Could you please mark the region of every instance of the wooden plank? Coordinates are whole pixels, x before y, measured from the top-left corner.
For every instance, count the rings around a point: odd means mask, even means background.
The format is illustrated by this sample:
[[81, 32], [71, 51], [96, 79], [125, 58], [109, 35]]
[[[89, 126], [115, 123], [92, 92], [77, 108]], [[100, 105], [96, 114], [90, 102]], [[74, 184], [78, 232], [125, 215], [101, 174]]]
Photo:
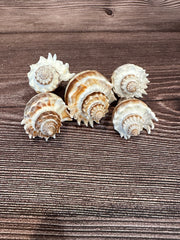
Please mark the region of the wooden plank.
[[[101, 72], [110, 79], [112, 72], [120, 65], [130, 62], [144, 67], [150, 75], [148, 80], [152, 81], [147, 90], [148, 95], [143, 98], [145, 100], [159, 100], [178, 99], [180, 96], [180, 86], [179, 82], [180, 70], [180, 52], [179, 41], [180, 33], [110, 33], [75, 33], [71, 34], [65, 33], [48, 33], [26, 34], [2, 34], [0, 40], [1, 49], [0, 50], [0, 82], [1, 86], [0, 105], [2, 107], [25, 106], [26, 102], [35, 94], [34, 90], [29, 87], [28, 83], [27, 74], [30, 65], [38, 61], [40, 55], [47, 57], [48, 52], [57, 53], [58, 58], [70, 64], [70, 71], [76, 73], [88, 69], [96, 69]], [[63, 98], [65, 86], [62, 86], [55, 92]]]
[[[179, 114], [180, 108], [180, 91], [179, 78], [180, 74], [179, 29], [179, 1], [171, 0], [147, 1], [143, 0], [129, 1], [125, 0], [117, 1], [74, 0], [66, 1], [28, 1], [0, 0], [0, 7], [0, 79], [0, 198], [0, 239], [34, 240], [45, 239], [68, 239], [75, 240], [96, 239], [176, 239], [180, 239], [180, 180], [179, 176], [180, 168], [179, 162], [180, 154], [180, 118]], [[36, 93], [28, 86], [28, 81], [26, 75], [29, 70], [29, 65], [36, 62], [40, 55], [47, 56], [48, 52], [57, 53], [58, 57], [65, 62], [69, 62], [71, 72], [77, 72], [87, 69], [96, 69], [105, 74], [109, 79], [113, 70], [120, 65], [129, 62], [137, 64], [147, 69], [151, 83], [148, 89], [148, 95], [143, 98], [156, 114], [159, 120], [150, 136], [143, 132], [140, 136], [126, 141], [120, 137], [113, 129], [111, 117], [115, 103], [110, 107], [110, 111], [102, 121], [92, 129], [84, 126], [79, 127], [75, 121], [64, 123], [60, 134], [54, 139], [47, 142], [41, 139], [29, 140], [20, 124], [26, 102]], [[63, 98], [65, 84], [55, 92]]]
[[1, 239], [29, 239], [33, 240], [38, 239], [78, 239], [76, 240], [93, 239], [97, 240], [102, 239], [157, 239], [155, 240], [164, 239], [179, 239], [180, 231], [180, 223], [179, 219], [161, 219], [139, 218], [110, 218], [106, 218], [90, 217], [86, 218], [80, 217], [63, 218], [55, 214], [53, 215], [47, 215], [42, 217], [22, 216], [5, 216], [0, 218], [0, 227], [1, 225], [0, 235]]
[[119, 1], [115, 0], [109, 1], [103, 0], [99, 1], [93, 0], [71, 0], [67, 1], [63, 0], [59, 1], [55, 0], [47, 1], [49, 0], [38, 1], [34, 0], [30, 1], [0, 0], [0, 32], [4, 33], [11, 32], [63, 32], [72, 31], [70, 32], [79, 31], [178, 31], [180, 19], [179, 11], [180, 7], [180, 2], [175, 0], [170, 0], [166, 1], [162, 0], [154, 0], [150, 1], [144, 0], [139, 0], [133, 1], [123, 0]]
[[5, 214], [32, 214], [36, 216], [45, 214], [46, 212], [59, 214], [62, 216], [90, 216], [113, 217], [156, 217], [160, 218], [173, 217], [180, 217], [180, 195], [179, 174], [180, 168], [179, 161], [180, 151], [179, 147], [180, 141], [180, 130], [179, 125], [180, 119], [178, 105], [179, 101], [166, 101], [148, 102], [149, 106], [154, 110], [160, 120], [155, 126], [151, 136], [143, 133], [139, 137], [133, 138], [127, 141], [123, 139], [113, 130], [111, 119], [112, 107], [109, 115], [104, 119], [100, 125], [95, 125], [94, 129], [83, 126], [79, 127], [76, 122], [65, 122], [60, 134], [56, 140], [52, 139], [47, 142], [41, 139], [29, 140], [23, 128], [20, 124], [23, 112], [23, 108], [5, 108], [1, 109], [0, 140], [0, 165], [1, 175], [0, 174], [1, 192], [0, 212]]

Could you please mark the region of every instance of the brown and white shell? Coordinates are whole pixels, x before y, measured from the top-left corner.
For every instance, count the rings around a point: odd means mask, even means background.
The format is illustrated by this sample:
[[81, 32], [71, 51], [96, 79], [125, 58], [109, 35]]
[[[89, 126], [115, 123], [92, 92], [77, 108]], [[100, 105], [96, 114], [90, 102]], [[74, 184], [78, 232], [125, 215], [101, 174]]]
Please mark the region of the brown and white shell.
[[110, 103], [116, 100], [112, 90], [112, 84], [100, 73], [94, 70], [88, 70], [79, 73], [72, 78], [68, 84], [66, 88], [65, 95], [65, 101], [70, 111], [71, 117], [75, 118], [80, 126], [81, 121], [83, 121], [87, 127], [89, 122], [92, 128], [94, 120], [97, 124], [104, 117], [108, 110]]
[[131, 98], [135, 97], [138, 98], [142, 97], [142, 94], [147, 94], [145, 90], [149, 81], [147, 78], [148, 75], [144, 69], [136, 65], [132, 64], [124, 64], [116, 69], [113, 73], [111, 78], [114, 92], [120, 97], [123, 98]]
[[24, 123], [24, 128], [26, 132], [29, 136], [29, 138], [34, 138], [37, 136], [41, 138], [45, 138], [47, 141], [49, 137], [54, 137], [55, 139], [55, 134], [60, 132], [61, 123], [64, 121], [70, 121], [72, 120], [67, 109], [67, 107], [61, 98], [56, 95], [52, 93], [40, 93], [31, 98], [30, 100], [26, 105], [24, 112], [24, 118], [21, 123], [23, 125]]
[[125, 99], [127, 100], [120, 101], [113, 111], [113, 121], [114, 129], [118, 132], [119, 132], [120, 136], [126, 138], [124, 139], [128, 139], [132, 136], [138, 136], [143, 129], [143, 128], [147, 130], [148, 134], [150, 134], [152, 129], [154, 128], [154, 125], [152, 121], [153, 120], [159, 121], [158, 120], [155, 115], [152, 111], [143, 101], [136, 99]]
[[50, 92], [55, 90], [59, 85], [62, 81], [67, 81], [73, 77], [74, 73], [71, 74], [69, 71], [69, 64], [67, 63], [63, 64], [63, 62], [58, 60], [57, 59], [57, 55], [52, 56], [50, 52], [47, 59], [41, 56], [39, 60], [36, 64], [32, 64], [30, 67], [30, 71], [27, 75], [29, 80], [29, 84], [37, 93], [44, 92]]

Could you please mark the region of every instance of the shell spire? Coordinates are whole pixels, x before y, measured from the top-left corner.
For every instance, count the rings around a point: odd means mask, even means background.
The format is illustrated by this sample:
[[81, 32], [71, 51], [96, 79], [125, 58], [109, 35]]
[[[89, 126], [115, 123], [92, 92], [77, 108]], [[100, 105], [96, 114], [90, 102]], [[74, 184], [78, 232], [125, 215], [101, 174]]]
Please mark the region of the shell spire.
[[71, 79], [66, 88], [65, 95], [65, 100], [68, 107], [70, 111], [71, 117], [74, 117], [77, 121], [80, 126], [82, 120], [87, 127], [89, 123], [93, 128], [93, 122], [99, 123], [102, 118], [104, 117], [108, 110], [110, 103], [116, 100], [112, 90], [112, 84], [100, 73], [94, 70], [86, 70], [88, 71], [81, 72], [76, 75]]
[[114, 91], [119, 97], [124, 98], [131, 98], [135, 97], [138, 98], [142, 97], [142, 94], [147, 94], [145, 90], [149, 81], [147, 78], [148, 74], [146, 74], [145, 70], [142, 68], [136, 65], [132, 64], [124, 64], [116, 69], [113, 73], [111, 79], [112, 79], [113, 89]]
[[62, 81], [67, 81], [71, 79], [74, 75], [74, 73], [71, 74], [69, 71], [69, 64], [67, 63], [63, 64], [63, 62], [58, 60], [57, 61], [57, 56], [55, 53], [53, 57], [51, 53], [49, 53], [47, 59], [41, 56], [39, 60], [36, 64], [32, 64], [30, 67], [30, 70], [27, 75], [29, 80], [29, 84], [37, 93], [44, 92], [50, 92], [55, 90], [59, 85]]
[[120, 101], [113, 111], [113, 121], [114, 129], [118, 132], [119, 132], [120, 136], [125, 138], [126, 139], [130, 138], [132, 136], [138, 136], [144, 128], [150, 135], [152, 129], [154, 128], [154, 124], [153, 124], [152, 120], [158, 121], [158, 120], [155, 115], [149, 107], [143, 102], [137, 99], [128, 99], [126, 100]]
[[71, 118], [68, 111], [67, 112], [67, 107], [61, 98], [56, 95], [52, 93], [41, 93], [36, 95], [32, 98], [30, 100], [26, 105], [26, 107], [24, 111], [24, 118], [21, 123], [24, 127], [25, 131], [29, 136], [29, 138], [34, 138], [37, 136], [41, 138], [45, 138], [47, 142], [50, 136], [51, 137], [55, 138], [56, 133], [59, 133], [63, 121], [71, 121]]

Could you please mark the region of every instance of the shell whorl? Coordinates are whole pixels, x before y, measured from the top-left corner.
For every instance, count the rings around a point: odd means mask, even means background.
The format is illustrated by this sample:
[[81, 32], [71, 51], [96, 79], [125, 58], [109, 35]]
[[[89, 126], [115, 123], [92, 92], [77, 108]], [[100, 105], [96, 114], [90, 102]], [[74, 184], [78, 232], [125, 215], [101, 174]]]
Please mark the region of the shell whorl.
[[104, 117], [108, 110], [109, 104], [115, 100], [116, 100], [112, 90], [112, 84], [100, 73], [94, 70], [88, 70], [78, 74], [72, 79], [70, 81], [66, 89], [65, 95], [65, 99], [71, 114], [71, 117], [74, 117], [77, 121], [80, 126], [81, 121], [83, 121], [87, 127], [89, 123], [93, 128], [93, 120], [97, 123]]
[[148, 74], [146, 74], [145, 70], [142, 68], [136, 65], [132, 64], [126, 64], [117, 68], [113, 73], [111, 79], [112, 79], [113, 87], [114, 92], [120, 97], [125, 98], [129, 98], [138, 97], [136, 98], [142, 97], [142, 94], [147, 94], [145, 90], [149, 81], [147, 78]]
[[24, 128], [26, 132], [29, 136], [29, 138], [34, 138], [38, 136], [47, 140], [50, 136], [55, 138], [56, 133], [60, 133], [61, 122], [71, 120], [70, 116], [67, 110], [67, 107], [61, 98], [54, 94], [50, 93], [40, 93], [33, 97], [27, 104], [24, 113], [24, 118], [20, 124], [24, 124]]
[[134, 75], [127, 75], [127, 76], [123, 78], [120, 84], [122, 86], [120, 86], [122, 90], [125, 94], [129, 93], [133, 93], [136, 92], [136, 91], [138, 87], [138, 80], [136, 76]]
[[41, 137], [45, 137], [47, 136], [51, 137], [55, 136], [55, 134], [60, 132], [60, 128], [62, 124], [61, 123], [61, 119], [59, 115], [56, 112], [52, 111], [46, 111], [48, 112], [43, 112], [37, 119], [35, 123], [35, 127], [38, 132], [40, 133]]
[[127, 135], [134, 136], [138, 136], [142, 130], [143, 128], [143, 124], [144, 122], [142, 117], [138, 115], [131, 115], [127, 116], [123, 121], [122, 123], [123, 129], [129, 134]]
[[49, 65], [43, 65], [45, 66], [40, 66], [35, 72], [35, 77], [36, 81], [40, 83], [41, 85], [45, 85], [50, 84], [53, 80], [54, 79], [59, 79], [60, 76], [59, 75], [55, 68]]
[[38, 93], [43, 92], [50, 92], [56, 89], [62, 81], [67, 81], [73, 77], [75, 73], [71, 74], [69, 71], [69, 63], [63, 64], [63, 62], [58, 60], [57, 59], [56, 53], [53, 57], [49, 52], [47, 59], [41, 56], [39, 60], [36, 64], [32, 64], [30, 67], [30, 72], [28, 72], [29, 85]]
[[158, 120], [155, 115], [147, 105], [143, 102], [137, 99], [127, 99], [129, 100], [120, 101], [116, 107], [115, 108], [113, 114], [113, 119], [114, 129], [119, 132], [120, 135], [126, 139], [130, 138], [132, 136], [136, 136], [140, 134], [143, 129], [146, 129], [149, 135], [151, 133], [151, 129], [155, 128], [154, 127], [152, 120], [154, 120], [158, 121]]
[[108, 111], [109, 105], [109, 101], [107, 97], [102, 93], [98, 92], [96, 94], [96, 92], [88, 96], [87, 97], [84, 101], [82, 105], [82, 110], [86, 116], [90, 116], [92, 119], [92, 121], [90, 121], [90, 125], [91, 123], [92, 125], [94, 120], [98, 124], [102, 117], [103, 118]]

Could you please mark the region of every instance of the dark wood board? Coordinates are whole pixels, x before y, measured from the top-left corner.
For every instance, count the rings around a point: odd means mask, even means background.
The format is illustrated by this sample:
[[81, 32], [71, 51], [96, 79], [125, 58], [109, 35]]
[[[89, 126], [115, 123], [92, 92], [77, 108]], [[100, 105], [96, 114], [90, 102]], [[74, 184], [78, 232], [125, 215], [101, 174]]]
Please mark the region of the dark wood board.
[[[180, 34], [179, 1], [170, 0], [146, 1], [142, 0], [132, 1], [123, 0], [119, 1], [87, 1], [74, 0], [66, 1], [26, 1], [0, 0], [0, 7], [0, 239], [35, 240], [46, 239], [50, 240], [59, 239], [76, 240], [99, 239], [165, 239], [180, 239], [180, 113]], [[42, 139], [29, 140], [20, 123], [22, 119], [25, 104], [36, 93], [28, 85], [27, 73], [30, 65], [38, 61], [40, 55], [47, 57], [48, 52], [56, 53], [59, 59], [70, 64], [70, 71], [75, 73], [88, 69], [96, 69], [101, 72], [109, 79], [114, 69], [120, 65], [130, 62], [144, 67], [149, 74], [150, 83], [146, 95], [142, 98], [151, 108], [159, 119], [151, 135], [144, 132], [139, 136], [126, 141], [114, 131], [111, 118], [116, 102], [111, 105], [109, 112], [99, 125], [95, 124], [94, 128], [77, 125], [76, 121], [64, 122], [61, 132], [56, 139], [51, 139], [47, 142]], [[63, 98], [65, 87], [64, 83], [54, 92]]]
[[11, 0], [0, 0], [0, 32], [6, 33], [9, 32], [56, 32], [95, 31], [178, 31], [180, 27], [180, 16], [179, 12], [180, 4], [180, 0], [137, 0], [133, 1], [125, 0], [70, 0], [50, 0], [52, 1], [44, 0], [19, 1]]
[[48, 214], [42, 217], [27, 216], [23, 215], [16, 217], [11, 216], [10, 222], [6, 217], [1, 217], [1, 224], [2, 228], [1, 233], [1, 239], [19, 239], [17, 240], [26, 239], [36, 240], [43, 239], [53, 240], [56, 239], [76, 239], [74, 240], [94, 239], [96, 240], [103, 239], [107, 240], [112, 239], [153, 239], [157, 240], [164, 239], [179, 240], [179, 225], [180, 223], [178, 219], [170, 219], [142, 218], [126, 218], [120, 219], [114, 218], [90, 217], [86, 218], [82, 217], [70, 217], [65, 219], [55, 214]]

